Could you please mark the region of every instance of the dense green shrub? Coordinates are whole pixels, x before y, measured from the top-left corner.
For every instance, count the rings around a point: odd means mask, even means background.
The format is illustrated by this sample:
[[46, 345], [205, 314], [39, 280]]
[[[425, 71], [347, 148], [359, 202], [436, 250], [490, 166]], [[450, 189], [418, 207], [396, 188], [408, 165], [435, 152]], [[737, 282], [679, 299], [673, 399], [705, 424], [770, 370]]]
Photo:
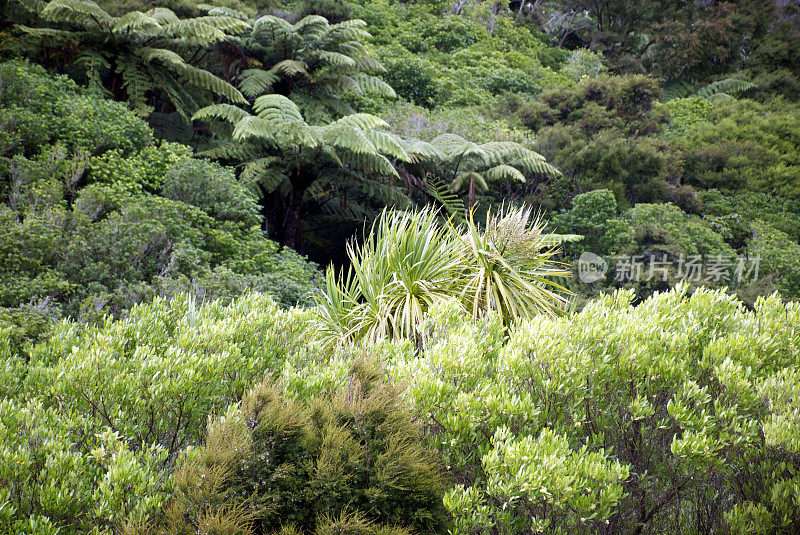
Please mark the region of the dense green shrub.
[[[615, 128], [605, 129], [590, 138], [581, 134], [580, 129], [576, 125], [566, 126], [543, 128], [537, 137], [536, 149], [567, 175], [574, 178], [581, 190], [606, 189], [613, 191], [620, 206], [625, 207], [638, 202], [663, 202], [669, 200], [676, 193], [675, 182], [675, 162], [667, 143], [652, 137], [627, 137]], [[557, 190], [548, 195], [557, 199], [564, 193]]]
[[344, 385], [324, 394], [298, 400], [273, 380], [254, 387], [242, 400], [241, 406], [232, 406], [225, 415], [210, 422], [204, 447], [188, 454], [177, 471], [177, 495], [165, 513], [164, 533], [207, 532], [205, 526], [212, 517], [220, 526], [236, 526], [245, 513], [253, 522], [239, 533], [312, 534], [344, 533], [379, 534], [444, 533], [447, 523], [442, 502], [444, 488], [437, 464], [419, 442], [420, 434], [400, 396], [373, 365], [358, 360], [352, 364]]
[[[255, 197], [237, 182], [232, 170], [211, 162], [194, 160], [191, 148], [174, 143], [153, 143], [149, 126], [116, 103], [91, 95], [67, 78], [48, 76], [41, 67], [14, 61], [0, 64], [3, 110], [38, 119], [30, 136], [9, 124], [0, 158], [0, 195], [5, 202], [0, 208], [0, 307], [5, 307], [9, 323], [34, 336], [44, 331], [38, 325], [39, 318], [57, 318], [62, 314], [83, 320], [97, 319], [105, 311], [120, 315], [133, 305], [163, 295], [190, 292], [201, 299], [230, 298], [252, 290], [273, 294], [283, 305], [310, 304], [322, 278], [315, 268], [291, 251], [281, 249], [258, 228], [262, 220]], [[46, 308], [44, 316], [30, 311]]]
[[549, 107], [551, 111], [543, 111], [538, 118], [531, 118], [531, 127], [541, 124], [549, 125], [567, 121], [580, 125], [583, 131], [590, 134], [606, 128], [615, 127], [629, 135], [642, 135], [656, 132], [667, 117], [655, 104], [662, 92], [656, 80], [642, 75], [614, 76], [603, 75], [592, 78], [585, 78], [572, 88], [563, 86], [544, 92], [541, 97], [543, 102]]
[[665, 129], [665, 133], [669, 136], [676, 136], [684, 134], [687, 129], [697, 124], [706, 122], [714, 105], [710, 100], [699, 97], [687, 97], [670, 100], [662, 105], [670, 112], [671, 117], [669, 123]]
[[383, 75], [384, 80], [391, 86], [400, 97], [421, 106], [432, 107], [438, 102], [443, 89], [436, 79], [437, 66], [434, 62], [415, 56], [404, 49], [398, 47], [387, 50], [378, 57], [388, 71]]
[[[474, 16], [438, 15], [438, 7], [430, 6], [371, 2], [357, 9], [357, 15], [368, 22], [379, 58], [389, 71], [383, 76], [401, 97], [426, 107], [471, 105], [484, 103], [491, 96], [507, 91], [516, 91], [532, 95], [560, 83], [569, 83], [573, 76], [557, 72], [569, 53], [545, 45], [540, 36], [504, 17], [495, 17], [478, 4], [471, 6], [477, 10]], [[488, 14], [491, 21], [481, 19]]]
[[741, 531], [789, 532], [800, 523], [800, 501], [796, 496], [797, 474], [797, 402], [784, 403], [795, 391], [800, 309], [797, 304], [783, 305], [778, 298], [762, 299], [752, 313], [724, 292], [699, 290], [689, 297], [680, 289], [655, 296], [636, 307], [629, 306], [633, 293], [624, 291], [593, 302], [576, 316], [554, 320], [542, 318], [520, 324], [505, 342], [497, 318], [472, 324], [464, 323], [455, 305], [433, 314], [423, 352], [394, 355], [394, 374], [410, 381], [408, 391], [418, 416], [429, 423], [429, 443], [439, 451], [459, 485], [449, 492], [446, 502], [460, 534], [506, 529], [516, 533], [532, 526], [547, 525], [547, 531], [635, 533], [639, 531], [676, 533], [731, 528]]
[[792, 118], [800, 112], [800, 108], [781, 99], [776, 99], [766, 105], [749, 100], [734, 100], [715, 105], [708, 122], [699, 123], [687, 130], [680, 144], [684, 151], [684, 182], [702, 187], [754, 191], [775, 194], [794, 200], [800, 199], [800, 189], [797, 178], [800, 171], [800, 127]]
[[750, 224], [753, 237], [748, 246], [748, 254], [759, 257], [760, 263], [759, 268], [761, 277], [770, 279], [785, 297], [800, 298], [800, 245], [797, 240], [761, 221], [756, 221]]
[[112, 534], [115, 526], [146, 519], [160, 509], [169, 495], [169, 479], [161, 467], [167, 453], [162, 447], [148, 446], [133, 450], [114, 432], [109, 430], [87, 433], [82, 414], [67, 419], [57, 410], [44, 408], [40, 402], [25, 402], [3, 399], [0, 403], [0, 439], [3, 445], [0, 449], [0, 532], [11, 534], [54, 535], [58, 533], [93, 533]]
[[127, 156], [119, 149], [109, 150], [102, 154], [93, 158], [89, 165], [91, 181], [111, 185], [123, 184], [128, 188], [132, 190], [142, 189], [150, 192], [158, 192], [168, 170], [178, 161], [192, 159], [192, 152], [190, 148], [176, 143], [169, 143], [165, 142], [147, 147], [133, 155]]
[[22, 399], [33, 396], [49, 407], [57, 407], [64, 417], [80, 419], [85, 433], [101, 433], [107, 426], [135, 450], [157, 444], [165, 451], [165, 464], [172, 463], [182, 449], [199, 441], [207, 416], [240, 399], [250, 385], [281, 365], [286, 356], [300, 347], [305, 324], [300, 314], [280, 311], [275, 302], [265, 296], [251, 295], [227, 306], [218, 301], [202, 308], [192, 297], [182, 295], [169, 302], [158, 299], [149, 304], [132, 307], [126, 320], [114, 322], [107, 319], [102, 325], [81, 330], [71, 323], [58, 324], [46, 342], [30, 349], [27, 372], [17, 394]]
[[218, 220], [237, 221], [249, 226], [256, 225], [260, 222], [259, 208], [255, 198], [250, 191], [237, 181], [232, 169], [223, 167], [218, 164], [207, 161], [187, 159], [171, 166], [164, 174], [160, 192], [165, 197], [197, 207]]
[[[303, 348], [306, 323], [301, 313], [282, 311], [272, 299], [258, 295], [245, 296], [229, 307], [218, 301], [203, 307], [185, 294], [168, 302], [161, 300], [133, 308], [124, 322], [107, 318], [95, 328], [67, 322], [57, 324], [41, 343], [20, 354], [10, 329], [0, 328], [0, 506], [0, 532], [23, 533], [115, 533], [126, 524], [146, 522], [171, 497], [171, 472], [178, 454], [189, 445], [199, 445], [208, 416], [239, 400], [249, 387], [283, 365], [283, 361]], [[23, 527], [33, 521], [54, 527], [49, 531]]]
[[23, 153], [29, 156], [38, 151], [39, 147], [57, 140], [70, 150], [83, 150], [95, 155], [116, 147], [125, 153], [142, 148], [152, 140], [151, 130], [122, 103], [114, 102], [92, 94], [64, 76], [49, 76], [41, 66], [19, 61], [10, 61], [0, 64], [0, 103], [3, 109], [0, 115], [0, 136], [3, 152]]
[[569, 253], [580, 251], [590, 251], [599, 254], [616, 254], [622, 246], [628, 244], [627, 225], [618, 218], [617, 202], [612, 192], [608, 190], [601, 189], [578, 195], [572, 199], [570, 209], [563, 212], [554, 217], [551, 223], [557, 232], [564, 234], [577, 234], [584, 237], [581, 241], [575, 244], [565, 244], [565, 250]]

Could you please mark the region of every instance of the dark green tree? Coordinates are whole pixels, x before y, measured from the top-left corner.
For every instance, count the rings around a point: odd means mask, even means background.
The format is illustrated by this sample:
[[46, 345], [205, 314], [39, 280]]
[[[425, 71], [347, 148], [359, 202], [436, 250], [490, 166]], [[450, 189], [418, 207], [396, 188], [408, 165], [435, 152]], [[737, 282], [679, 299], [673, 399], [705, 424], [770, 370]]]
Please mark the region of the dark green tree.
[[151, 114], [156, 93], [167, 100], [186, 119], [214, 96], [221, 96], [233, 102], [246, 103], [244, 96], [230, 84], [206, 70], [198, 67], [190, 59], [204, 52], [209, 46], [227, 39], [229, 34], [249, 30], [249, 24], [236, 18], [224, 16], [204, 16], [182, 20], [169, 9], [155, 7], [147, 12], [131, 11], [119, 17], [111, 15], [92, 0], [53, 0], [39, 9], [39, 3], [25, 0], [25, 5], [38, 13], [46, 27], [20, 27], [29, 41], [57, 58], [59, 64], [74, 64], [84, 69], [89, 85], [109, 91], [117, 100], [127, 100], [133, 110], [143, 117]]

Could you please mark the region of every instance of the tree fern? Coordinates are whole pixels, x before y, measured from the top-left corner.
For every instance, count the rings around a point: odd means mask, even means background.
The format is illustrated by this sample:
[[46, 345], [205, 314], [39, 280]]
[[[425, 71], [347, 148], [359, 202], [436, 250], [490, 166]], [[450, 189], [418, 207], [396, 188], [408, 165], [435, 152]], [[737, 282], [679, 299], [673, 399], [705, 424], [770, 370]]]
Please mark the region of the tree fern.
[[679, 80], [673, 81], [665, 86], [665, 92], [668, 100], [693, 96], [704, 98], [710, 100], [728, 99], [736, 95], [757, 87], [756, 84], [744, 80], [732, 78], [726, 78], [726, 79], [715, 81], [697, 90], [698, 80]]
[[253, 98], [257, 96], [268, 92], [271, 86], [279, 80], [279, 76], [273, 72], [260, 69], [247, 69], [241, 73], [240, 77], [239, 88], [244, 95], [249, 98]]
[[556, 168], [546, 162], [543, 156], [514, 142], [494, 142], [477, 144], [454, 134], [442, 134], [433, 139], [429, 145], [414, 140], [411, 159], [422, 173], [431, 173], [440, 176], [447, 181], [454, 192], [468, 188], [468, 206], [473, 207], [476, 187], [487, 191], [490, 182], [505, 180], [525, 182], [528, 177], [535, 175], [554, 177], [561, 174]]
[[448, 216], [454, 217], [457, 219], [462, 219], [465, 212], [465, 205], [459, 196], [451, 189], [449, 185], [439, 178], [429, 174], [425, 179], [425, 191], [431, 197], [444, 209]]
[[697, 91], [696, 95], [703, 98], [710, 99], [718, 98], [720, 96], [724, 95], [729, 97], [749, 90], [757, 86], [756, 84], [743, 80], [731, 78], [727, 78], [712, 83]]
[[[248, 61], [232, 57], [231, 61], [239, 61], [242, 73], [238, 86], [250, 99], [266, 92], [280, 93], [324, 109], [330, 119], [351, 113], [353, 109], [345, 109], [341, 99], [330, 99], [331, 95], [339, 97], [344, 93], [371, 94], [386, 98], [396, 98], [392, 87], [373, 75], [385, 71], [382, 65], [368, 53], [365, 43], [371, 36], [365, 29], [366, 23], [358, 19], [331, 25], [325, 18], [314, 15], [305, 17], [293, 24], [275, 15], [265, 15], [253, 21], [251, 30], [235, 42]], [[254, 75], [253, 59], [259, 63], [264, 75]], [[315, 117], [309, 121], [326, 123], [325, 113], [318, 113], [319, 120]]]
[[381, 79], [377, 77], [363, 74], [358, 74], [351, 77], [355, 82], [359, 89], [358, 93], [372, 94], [387, 98], [396, 99], [396, 94], [392, 87]]
[[[243, 167], [242, 178], [249, 186], [269, 194], [275, 193], [284, 196], [283, 189], [289, 190], [284, 243], [299, 249], [302, 237], [299, 225], [302, 200], [310, 198], [309, 188], [318, 186], [320, 180], [331, 185], [332, 191], [354, 184], [350, 179], [359, 175], [358, 190], [383, 202], [390, 198], [399, 203], [405, 198], [397, 188], [393, 190], [380, 179], [399, 176], [390, 158], [406, 161], [410, 159], [401, 142], [394, 135], [375, 129], [387, 125], [380, 118], [366, 114], [354, 114], [323, 125], [308, 125], [296, 103], [282, 95], [270, 94], [257, 97], [252, 106], [253, 114], [230, 105], [212, 105], [199, 110], [193, 119], [222, 121], [232, 128], [233, 144], [215, 149], [209, 153], [231, 159], [238, 159]], [[285, 169], [276, 170], [275, 157], [284, 162]]]
[[245, 98], [235, 87], [209, 72], [187, 62], [186, 58], [216, 42], [227, 39], [230, 34], [243, 32], [251, 29], [248, 23], [237, 18], [217, 15], [182, 20], [167, 8], [154, 8], [146, 12], [132, 11], [118, 17], [111, 16], [98, 4], [90, 0], [52, 0], [41, 8], [40, 17], [50, 24], [50, 28], [23, 28], [28, 40], [51, 48], [69, 40], [76, 44], [64, 49], [64, 59], [75, 62], [74, 46], [78, 46], [80, 62], [86, 69], [87, 77], [97, 83], [102, 79], [107, 90], [116, 92], [121, 86], [132, 108], [144, 116], [153, 110], [153, 97], [158, 93], [167, 98], [182, 116], [187, 117], [196, 111], [198, 101], [210, 101], [214, 95], [223, 97], [233, 102], [246, 103]]
[[97, 4], [90, 0], [52, 0], [44, 6], [40, 14], [45, 19], [56, 22], [65, 22], [75, 24], [87, 28], [98, 28], [104, 31], [109, 31], [116, 20], [106, 12]]

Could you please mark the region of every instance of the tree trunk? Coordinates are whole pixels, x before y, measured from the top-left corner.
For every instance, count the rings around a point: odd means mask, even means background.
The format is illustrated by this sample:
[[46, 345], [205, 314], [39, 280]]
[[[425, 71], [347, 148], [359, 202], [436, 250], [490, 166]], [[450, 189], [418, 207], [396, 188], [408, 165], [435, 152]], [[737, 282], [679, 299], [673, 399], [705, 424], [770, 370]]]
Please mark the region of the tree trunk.
[[289, 204], [287, 208], [283, 225], [284, 231], [283, 245], [288, 246], [299, 252], [302, 252], [302, 207], [303, 199], [307, 190], [316, 179], [316, 175], [303, 167], [298, 167], [291, 180], [292, 188], [292, 192]]
[[284, 236], [283, 245], [290, 247], [296, 251], [301, 253], [302, 245], [302, 222], [301, 218], [302, 200], [306, 189], [294, 188], [291, 195], [291, 199], [287, 209], [284, 227]]
[[473, 208], [475, 201], [475, 179], [472, 175], [470, 178], [468, 198], [468, 207], [471, 212]]

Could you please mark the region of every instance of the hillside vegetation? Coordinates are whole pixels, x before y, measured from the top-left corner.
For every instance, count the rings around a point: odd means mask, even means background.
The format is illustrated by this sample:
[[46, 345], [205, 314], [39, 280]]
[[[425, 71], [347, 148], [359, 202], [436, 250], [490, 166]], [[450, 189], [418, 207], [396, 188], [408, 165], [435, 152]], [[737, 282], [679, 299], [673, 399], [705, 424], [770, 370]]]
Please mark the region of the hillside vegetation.
[[683, 2], [598, 0], [513, 1], [267, 0], [7, 0], [0, 10], [0, 535], [285, 535], [795, 533], [800, 529], [800, 29], [800, 4], [781, 0]]

